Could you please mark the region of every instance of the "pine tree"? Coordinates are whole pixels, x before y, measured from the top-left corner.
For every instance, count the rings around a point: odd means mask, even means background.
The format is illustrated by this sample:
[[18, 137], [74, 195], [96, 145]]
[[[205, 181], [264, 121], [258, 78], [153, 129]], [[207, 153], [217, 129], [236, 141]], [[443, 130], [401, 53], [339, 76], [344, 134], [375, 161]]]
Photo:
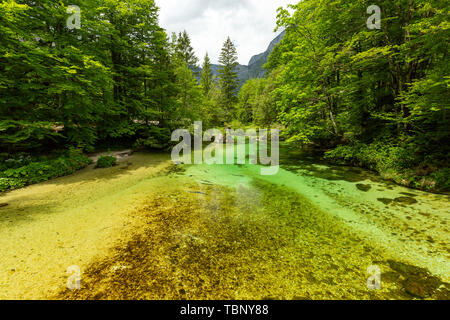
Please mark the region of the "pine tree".
[[188, 67], [197, 67], [198, 62], [198, 58], [195, 55], [194, 49], [192, 48], [191, 44], [191, 40], [185, 29], [182, 34], [180, 31], [177, 41], [176, 49], [177, 51], [178, 57], [185, 62]]
[[202, 93], [197, 81], [191, 70], [188, 68], [186, 64], [182, 63], [181, 65], [177, 67], [175, 71], [177, 80], [176, 83], [178, 89], [177, 100], [178, 104], [178, 108], [175, 113], [176, 119], [181, 120], [180, 125], [188, 125], [189, 122], [186, 123], [187, 120], [195, 120], [198, 116], [200, 112], [201, 98]]
[[168, 46], [170, 57], [171, 55], [172, 60], [175, 60], [177, 57], [178, 52], [177, 51], [178, 36], [177, 35], [175, 32], [172, 32], [169, 42]]
[[205, 96], [208, 95], [212, 87], [212, 83], [213, 79], [212, 80], [213, 75], [212, 75], [210, 59], [208, 55], [208, 53], [206, 53], [204, 60], [204, 62], [202, 68], [201, 77], [201, 81], [200, 83], [203, 90]]
[[239, 82], [237, 73], [236, 69], [238, 65], [237, 58], [237, 54], [236, 49], [229, 36], [222, 49], [219, 61], [221, 67], [219, 70], [219, 84], [222, 92], [224, 108], [227, 112], [230, 117], [232, 108], [237, 99], [237, 91], [239, 86]]

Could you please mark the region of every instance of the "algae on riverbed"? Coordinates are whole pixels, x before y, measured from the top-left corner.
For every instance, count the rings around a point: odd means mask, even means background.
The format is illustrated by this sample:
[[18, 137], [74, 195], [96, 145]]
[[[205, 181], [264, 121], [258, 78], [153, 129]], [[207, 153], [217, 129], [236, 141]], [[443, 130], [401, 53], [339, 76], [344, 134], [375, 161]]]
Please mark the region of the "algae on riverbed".
[[176, 194], [163, 194], [150, 198], [148, 204], [136, 214], [146, 221], [144, 231], [134, 237], [125, 247], [118, 247], [111, 258], [94, 264], [86, 273], [86, 282], [83, 289], [74, 293], [67, 290], [63, 297], [81, 299], [306, 299], [330, 299], [392, 297], [402, 297], [401, 293], [387, 289], [379, 292], [372, 292], [366, 288], [366, 269], [380, 256], [379, 252], [353, 234], [343, 225], [335, 222], [298, 194], [260, 181], [254, 181], [251, 187], [242, 187], [237, 190], [220, 186], [184, 185], [184, 189], [202, 192], [199, 197], [181, 189]]
[[[382, 182], [365, 181], [363, 173], [356, 180], [372, 186], [367, 192], [361, 192], [352, 181], [322, 179], [310, 174], [294, 173], [283, 169], [274, 177], [261, 177], [256, 166], [174, 166], [165, 155], [139, 154], [126, 159], [118, 167], [97, 171], [89, 168], [77, 174], [6, 194], [0, 200], [11, 205], [0, 209], [1, 240], [0, 283], [5, 298], [100, 299], [391, 299], [410, 299], [424, 293], [425, 298], [449, 297], [445, 284], [448, 280], [448, 232], [446, 224], [445, 197], [417, 192], [415, 204], [387, 208], [376, 200], [382, 196], [393, 199], [403, 196], [407, 189], [385, 188]], [[66, 268], [71, 265], [80, 265], [82, 290], [72, 292], [66, 289]], [[373, 265], [379, 266], [383, 272], [381, 290], [368, 290], [367, 285], [367, 268]], [[400, 263], [424, 270], [425, 278], [413, 277], [397, 268]], [[413, 214], [418, 210], [428, 215]]]
[[139, 226], [139, 222], [130, 215], [153, 188], [152, 177], [166, 174], [166, 170], [172, 165], [167, 155], [157, 154], [138, 154], [110, 169], [94, 170], [92, 166], [75, 174], [0, 195], [0, 201], [9, 205], [0, 209], [0, 299], [33, 299], [48, 298], [65, 286], [67, 279], [66, 271], [69, 266], [78, 265], [83, 271], [94, 258], [103, 257], [114, 244], [128, 238]]
[[[85, 283], [82, 290], [74, 292], [66, 290], [60, 296], [67, 299], [407, 299], [412, 297], [404, 289], [402, 274], [390, 267], [389, 254], [380, 250], [355, 234], [343, 223], [335, 220], [295, 192], [256, 179], [250, 186], [241, 186], [235, 189], [218, 185], [213, 186], [195, 185], [179, 179], [180, 189], [177, 193], [163, 193], [150, 198], [145, 207], [136, 213], [145, 223], [145, 228], [124, 246], [118, 247], [110, 258], [94, 264], [85, 273]], [[386, 275], [390, 272], [397, 275], [397, 281], [383, 283], [383, 289], [372, 291], [367, 288], [367, 267], [374, 264], [381, 265]], [[437, 286], [431, 294], [441, 294]]]

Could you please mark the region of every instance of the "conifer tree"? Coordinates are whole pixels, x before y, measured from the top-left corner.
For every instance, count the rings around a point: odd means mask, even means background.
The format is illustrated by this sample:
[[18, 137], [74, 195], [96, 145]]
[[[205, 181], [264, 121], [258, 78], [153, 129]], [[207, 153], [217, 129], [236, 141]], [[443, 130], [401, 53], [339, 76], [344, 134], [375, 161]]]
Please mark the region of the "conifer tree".
[[197, 67], [198, 62], [198, 58], [195, 55], [194, 49], [192, 48], [191, 44], [191, 40], [189, 36], [186, 31], [184, 31], [179, 33], [177, 41], [177, 45], [176, 45], [178, 56], [181, 60], [185, 62], [188, 67]]
[[221, 68], [219, 70], [219, 83], [221, 90], [223, 98], [223, 106], [230, 116], [233, 106], [237, 99], [237, 91], [239, 87], [239, 82], [237, 73], [236, 69], [238, 65], [236, 49], [229, 36], [223, 46], [219, 60]]
[[212, 75], [210, 59], [208, 55], [208, 53], [206, 53], [202, 67], [201, 77], [201, 81], [200, 83], [203, 90], [204, 96], [208, 95], [212, 87], [213, 75]]

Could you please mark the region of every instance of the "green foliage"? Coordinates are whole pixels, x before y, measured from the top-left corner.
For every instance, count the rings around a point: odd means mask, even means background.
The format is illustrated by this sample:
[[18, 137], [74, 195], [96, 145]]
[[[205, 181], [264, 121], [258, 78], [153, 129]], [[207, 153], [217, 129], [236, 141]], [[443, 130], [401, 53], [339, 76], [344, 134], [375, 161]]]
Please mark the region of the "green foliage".
[[432, 191], [450, 191], [449, 178], [449, 171], [448, 167], [438, 168], [446, 165], [438, 162], [432, 163], [425, 162], [414, 150], [415, 146], [410, 144], [395, 145], [386, 141], [381, 142], [376, 142], [369, 145], [359, 143], [355, 145], [342, 145], [332, 150], [325, 153], [325, 159], [332, 162], [342, 165], [353, 165], [367, 168], [377, 172], [384, 178], [406, 186], [421, 189]]
[[436, 184], [434, 188], [430, 188], [433, 190], [433, 189], [445, 191], [450, 191], [450, 168], [443, 168], [433, 172], [430, 176], [431, 180], [435, 182]]
[[236, 49], [229, 36], [224, 44], [219, 58], [219, 62], [221, 67], [219, 70], [219, 86], [221, 90], [222, 95], [221, 104], [222, 109], [226, 110], [227, 114], [227, 119], [230, 120], [232, 116], [233, 107], [237, 99], [236, 100], [237, 91], [239, 86], [239, 82], [237, 73], [236, 69], [238, 65]]
[[270, 57], [267, 67], [280, 73], [276, 80], [277, 85], [274, 94], [277, 98], [279, 118], [288, 129], [288, 134], [292, 140], [321, 145], [347, 142], [348, 137], [368, 144], [380, 138], [379, 133], [400, 137], [406, 135], [418, 142], [431, 141], [435, 147], [441, 149], [449, 139], [449, 121], [447, 116], [450, 106], [448, 45], [450, 38], [448, 18], [448, 4], [439, 0], [399, 1], [377, 1], [382, 10], [382, 30], [368, 30], [366, 26], [366, 9], [370, 3], [364, 0], [340, 0], [331, 2], [323, 0], [306, 0], [292, 6], [293, 12], [280, 8], [277, 25], [286, 29], [286, 36]]
[[2, 164], [2, 168], [11, 167], [0, 172], [0, 192], [20, 188], [29, 185], [49, 180], [53, 178], [59, 177], [71, 174], [80, 169], [85, 167], [91, 163], [92, 161], [78, 150], [73, 149], [55, 158], [45, 158], [33, 161], [29, 158], [21, 157], [8, 162], [15, 164]]
[[[170, 55], [167, 37], [163, 29], [158, 26], [158, 10], [153, 0], [78, 0], [73, 3], [79, 6], [82, 12], [82, 29], [69, 30], [66, 26], [68, 1], [41, 0], [37, 2], [29, 1], [10, 0], [0, 2], [0, 149], [12, 154], [22, 151], [36, 151], [53, 144], [78, 147], [90, 151], [98, 141], [147, 139], [138, 135], [137, 124], [158, 121], [161, 128], [171, 128], [178, 119], [176, 97], [178, 91], [175, 73], [175, 66]], [[187, 34], [182, 34], [182, 41], [188, 39]]]
[[212, 73], [210, 60], [208, 54], [209, 53], [206, 53], [202, 67], [201, 78], [200, 84], [204, 95], [207, 96], [212, 88], [213, 84], [213, 75]]
[[222, 127], [229, 117], [228, 111], [224, 108], [223, 95], [217, 83], [213, 81], [211, 84], [211, 87], [207, 95], [203, 95], [202, 99], [201, 118], [205, 127], [211, 128], [216, 127]]
[[391, 170], [400, 171], [414, 166], [419, 164], [419, 160], [416, 155], [415, 152], [406, 146], [399, 146], [393, 145], [387, 142], [378, 142], [369, 145], [363, 144], [359, 144], [352, 146], [346, 145], [342, 145], [331, 151], [325, 153], [325, 159], [334, 161], [340, 164], [350, 164], [365, 167], [380, 172]]
[[166, 128], [161, 128], [154, 126], [150, 127], [143, 127], [142, 130], [145, 130], [145, 133], [139, 135], [146, 138], [141, 138], [137, 139], [134, 145], [134, 149], [139, 149], [143, 148], [150, 149], [164, 150], [168, 149], [171, 144], [171, 131]]
[[260, 126], [269, 126], [277, 122], [277, 110], [275, 97], [273, 93], [275, 89], [275, 80], [277, 73], [275, 72], [264, 79], [251, 79], [246, 82], [240, 91], [238, 97], [238, 102], [236, 106], [236, 117], [241, 121], [248, 124], [251, 123]]
[[399, 0], [382, 0], [375, 3], [382, 8], [381, 30], [369, 30], [366, 25], [367, 17], [366, 10], [371, 3], [365, 0], [304, 0], [286, 9], [280, 8], [278, 12], [278, 26], [286, 30], [286, 35], [270, 56], [266, 67], [271, 73], [271, 86], [263, 91], [264, 81], [251, 81], [242, 88], [239, 98], [238, 117], [241, 121], [259, 123], [274, 121], [271, 116], [265, 117], [266, 112], [275, 109], [277, 120], [286, 128], [282, 134], [288, 141], [319, 148], [335, 148], [325, 156], [335, 162], [364, 166], [379, 172], [387, 178], [406, 185], [430, 189], [445, 185], [441, 172], [447, 172], [450, 149], [449, 113], [450, 109], [450, 64], [448, 50], [450, 39], [450, 25], [448, 21], [448, 2], [436, 0], [403, 1]]
[[176, 43], [174, 43], [174, 46], [176, 53], [177, 58], [182, 61], [189, 67], [196, 67], [198, 63], [198, 59], [195, 55], [194, 49], [192, 48], [191, 44], [191, 40], [189, 36], [186, 31], [185, 29], [184, 31], [179, 33], [177, 40], [176, 38]]
[[101, 156], [97, 161], [96, 168], [109, 168], [115, 166], [116, 164], [117, 159], [115, 157], [111, 156]]
[[34, 160], [29, 154], [23, 153], [18, 153], [13, 157], [2, 157], [2, 159], [0, 159], [0, 171], [5, 171], [5, 170], [18, 168], [29, 164], [30, 163]]
[[195, 120], [199, 116], [202, 96], [202, 92], [193, 73], [186, 63], [182, 62], [175, 70], [177, 87], [179, 88], [177, 96], [177, 108], [174, 115], [171, 116], [176, 118], [179, 126], [186, 126], [190, 121]]

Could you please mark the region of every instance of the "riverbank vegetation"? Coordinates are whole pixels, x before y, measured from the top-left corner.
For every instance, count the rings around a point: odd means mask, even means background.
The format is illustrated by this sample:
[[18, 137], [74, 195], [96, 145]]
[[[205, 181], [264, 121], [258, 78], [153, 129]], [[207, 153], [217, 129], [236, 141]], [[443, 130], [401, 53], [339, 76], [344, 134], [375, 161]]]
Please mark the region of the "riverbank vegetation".
[[[76, 0], [69, 3], [81, 7], [81, 28], [67, 28], [69, 2], [9, 0], [0, 2], [0, 161], [13, 161], [19, 155], [44, 159], [41, 164], [1, 170], [3, 190], [58, 176], [86, 164], [80, 152], [92, 152], [101, 147], [118, 146], [166, 150], [171, 148], [170, 136], [174, 129], [192, 127], [193, 121], [202, 120], [204, 127], [283, 127], [283, 139], [298, 146], [326, 150], [325, 158], [336, 163], [361, 166], [377, 171], [385, 178], [407, 186], [433, 191], [449, 190], [449, 67], [448, 46], [449, 40], [448, 3], [439, 0], [377, 1], [382, 10], [381, 30], [370, 30], [366, 27], [368, 0], [306, 1], [278, 11], [278, 28], [286, 30], [286, 35], [269, 58], [265, 79], [251, 79], [240, 88], [236, 74], [237, 50], [229, 37], [225, 42], [219, 60], [221, 67], [218, 78], [213, 76], [208, 55], [203, 59], [201, 69], [187, 33], [167, 35], [158, 23], [158, 9], [153, 0]], [[49, 166], [47, 156], [56, 150], [63, 153], [71, 149], [79, 150], [75, 158], [62, 156], [60, 163], [69, 162], [65, 168], [57, 166], [51, 172], [39, 168]], [[20, 175], [20, 181], [5, 180]]]
[[[188, 33], [182, 32], [169, 38], [158, 24], [158, 9], [153, 0], [112, 1], [94, 0], [71, 1], [69, 5], [77, 5], [81, 10], [79, 29], [68, 27], [67, 20], [75, 17], [67, 11], [69, 2], [8, 0], [0, 2], [0, 131], [1, 191], [19, 187], [71, 172], [73, 167], [81, 167], [86, 163], [85, 158], [81, 159], [81, 152], [90, 152], [117, 146], [166, 150], [171, 146], [171, 133], [174, 129], [189, 127], [195, 120], [204, 119], [208, 125], [222, 125], [226, 114], [224, 101], [235, 99], [236, 84], [225, 79], [234, 79], [233, 69], [237, 58], [234, 46], [229, 38], [225, 44], [223, 54], [223, 79], [220, 88], [210, 73], [203, 73], [201, 86], [197, 81], [192, 70], [197, 66], [198, 60], [195, 56]], [[49, 155], [55, 152], [64, 153], [75, 148], [80, 154], [60, 157], [55, 160]], [[49, 161], [72, 162], [64, 169], [57, 166], [50, 170]], [[6, 167], [20, 157], [32, 161], [13, 168]], [[72, 161], [80, 164], [73, 166]]]
[[367, 17], [365, 10], [371, 3], [363, 0], [357, 1], [341, 0], [332, 2], [304, 0], [288, 10], [280, 9], [278, 13], [278, 27], [286, 30], [286, 36], [270, 57], [266, 66], [271, 72], [267, 79], [253, 81], [246, 84], [241, 92], [238, 115], [242, 121], [258, 124], [275, 118], [286, 127], [284, 134], [288, 141], [319, 149], [332, 150], [326, 153], [326, 159], [342, 164], [358, 165], [377, 171], [384, 177], [406, 186], [430, 190], [449, 190], [450, 92], [450, 63], [448, 53], [450, 36], [448, 16], [448, 3], [433, 0], [405, 1], [377, 1], [381, 9], [381, 30], [369, 30], [366, 25]]
[[50, 155], [33, 157], [26, 154], [18, 155], [5, 161], [0, 164], [0, 192], [21, 188], [25, 186], [49, 180], [55, 178], [71, 174], [89, 165], [92, 161], [78, 150], [72, 149], [66, 152], [57, 152]]

